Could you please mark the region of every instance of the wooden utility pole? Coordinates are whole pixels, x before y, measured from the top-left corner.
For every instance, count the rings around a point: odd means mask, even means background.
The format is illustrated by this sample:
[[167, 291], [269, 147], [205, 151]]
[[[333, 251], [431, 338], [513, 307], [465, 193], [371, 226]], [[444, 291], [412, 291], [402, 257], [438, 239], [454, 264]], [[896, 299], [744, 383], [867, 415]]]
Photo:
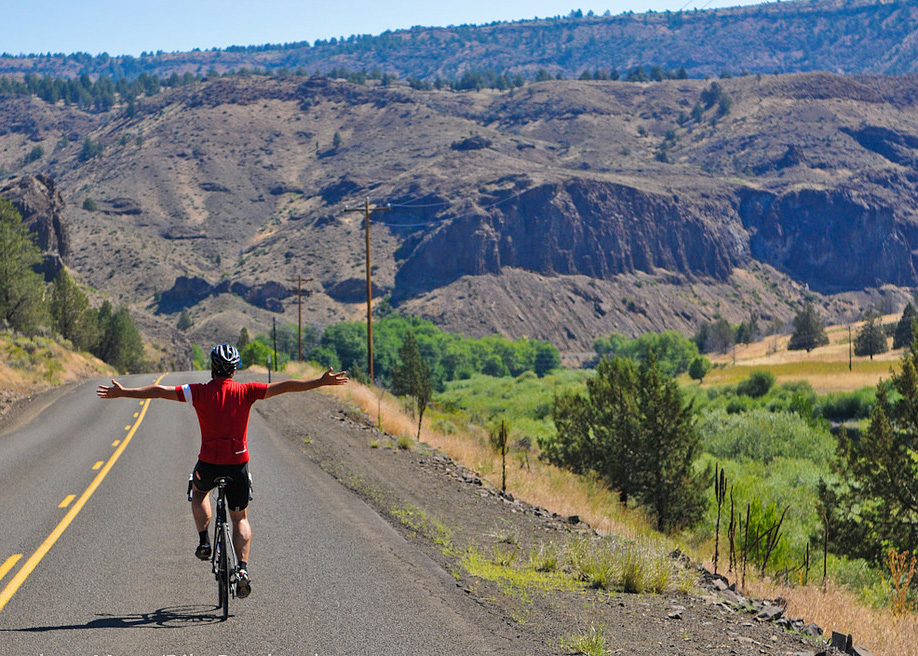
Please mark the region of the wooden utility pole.
[[295, 282], [297, 286], [298, 318], [298, 361], [302, 362], [303, 358], [302, 353], [302, 284], [313, 280], [311, 279], [304, 279], [298, 275], [296, 279], [288, 279], [288, 282]]
[[371, 212], [380, 211], [387, 211], [391, 209], [388, 205], [384, 207], [371, 207], [367, 196], [363, 208], [355, 207], [345, 207], [345, 212], [365, 212], [365, 240], [366, 264], [367, 308], [367, 344], [369, 375], [371, 384], [374, 380], [373, 353], [372, 320], [372, 297], [371, 274], [370, 237], [370, 218]]

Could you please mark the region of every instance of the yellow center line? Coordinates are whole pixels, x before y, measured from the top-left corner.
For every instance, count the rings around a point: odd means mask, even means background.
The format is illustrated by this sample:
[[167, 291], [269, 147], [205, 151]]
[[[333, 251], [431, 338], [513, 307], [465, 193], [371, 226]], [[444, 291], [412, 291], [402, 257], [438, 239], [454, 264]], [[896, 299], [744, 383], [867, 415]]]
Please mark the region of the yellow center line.
[[[21, 568], [0, 593], [0, 611], [1, 611], [39, 563], [69, 526], [110, 471], [130, 442], [144, 418], [150, 403], [150, 399], [140, 401], [142, 407], [140, 415], [128, 434], [123, 441], [84, 492], [53, 531], [29, 558]], [[167, 373], [163, 373], [156, 381], [158, 383]]]
[[101, 468], [104, 463], [104, 461], [98, 461], [93, 465], [92, 470], [97, 470]]
[[120, 444], [120, 440], [116, 440], [112, 442], [112, 447], [116, 447]]
[[59, 504], [58, 508], [65, 508], [69, 506], [72, 501], [76, 498], [76, 495], [72, 494], [67, 496], [66, 496], [63, 501]]
[[2, 579], [15, 565], [21, 558], [23, 554], [14, 554], [7, 559], [0, 568], [0, 579]]

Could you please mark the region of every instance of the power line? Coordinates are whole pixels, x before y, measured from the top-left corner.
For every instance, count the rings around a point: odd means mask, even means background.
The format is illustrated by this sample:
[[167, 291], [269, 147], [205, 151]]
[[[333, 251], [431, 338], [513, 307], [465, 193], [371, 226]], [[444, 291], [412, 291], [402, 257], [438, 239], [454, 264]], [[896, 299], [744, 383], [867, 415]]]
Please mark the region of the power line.
[[[424, 222], [407, 224], [403, 223], [386, 223], [385, 225], [393, 227], [420, 227], [442, 223], [448, 221], [457, 220], [473, 216], [477, 216], [479, 212], [466, 212], [468, 213], [452, 216], [448, 216], [437, 219], [432, 219]], [[489, 204], [481, 206], [480, 210], [487, 210], [520, 197], [532, 189], [525, 189], [517, 193]], [[413, 206], [406, 204], [391, 204], [387, 207], [409, 209], [426, 207], [422, 205]], [[452, 202], [446, 202], [442, 205], [452, 205]], [[431, 204], [430, 207], [438, 206], [441, 204]]]

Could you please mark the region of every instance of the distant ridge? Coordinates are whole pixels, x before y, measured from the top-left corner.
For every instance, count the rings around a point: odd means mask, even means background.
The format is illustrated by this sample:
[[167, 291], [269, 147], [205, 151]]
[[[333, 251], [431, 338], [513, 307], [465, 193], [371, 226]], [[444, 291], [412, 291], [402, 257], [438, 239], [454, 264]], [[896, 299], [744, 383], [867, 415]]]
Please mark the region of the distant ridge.
[[465, 71], [495, 70], [534, 78], [540, 71], [570, 79], [595, 69], [624, 71], [639, 67], [685, 68], [690, 78], [743, 73], [762, 74], [823, 71], [845, 74], [900, 74], [918, 72], [918, 3], [912, 0], [797, 0], [726, 9], [595, 16], [576, 11], [564, 17], [487, 24], [414, 28], [383, 33], [277, 45], [244, 46], [180, 53], [145, 53], [139, 57], [59, 53], [27, 56], [0, 55], [0, 75], [99, 76], [135, 78], [140, 75], [221, 74], [245, 69], [276, 73], [298, 71], [327, 73], [335, 68], [380, 73], [427, 81], [461, 76]]

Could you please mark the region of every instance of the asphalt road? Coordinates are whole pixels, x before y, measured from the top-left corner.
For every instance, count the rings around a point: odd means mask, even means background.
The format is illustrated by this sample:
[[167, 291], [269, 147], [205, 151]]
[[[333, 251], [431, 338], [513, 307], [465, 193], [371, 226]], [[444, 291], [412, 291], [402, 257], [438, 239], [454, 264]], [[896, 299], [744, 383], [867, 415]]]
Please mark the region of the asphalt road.
[[[255, 494], [250, 513], [254, 536], [249, 560], [253, 594], [245, 600], [231, 600], [229, 621], [221, 622], [216, 609], [216, 587], [208, 565], [193, 558], [196, 537], [184, 491], [198, 448], [197, 422], [191, 406], [168, 401], [102, 400], [95, 398], [97, 381], [74, 387], [26, 425], [0, 436], [0, 654], [7, 656], [184, 655], [473, 654], [513, 653], [512, 648], [461, 610], [461, 593], [447, 574], [412, 547], [356, 497], [306, 459], [291, 442], [273, 433], [258, 413], [252, 412], [249, 431]], [[164, 385], [204, 379], [199, 373], [167, 375]], [[127, 386], [152, 383], [155, 375], [123, 377]]]

